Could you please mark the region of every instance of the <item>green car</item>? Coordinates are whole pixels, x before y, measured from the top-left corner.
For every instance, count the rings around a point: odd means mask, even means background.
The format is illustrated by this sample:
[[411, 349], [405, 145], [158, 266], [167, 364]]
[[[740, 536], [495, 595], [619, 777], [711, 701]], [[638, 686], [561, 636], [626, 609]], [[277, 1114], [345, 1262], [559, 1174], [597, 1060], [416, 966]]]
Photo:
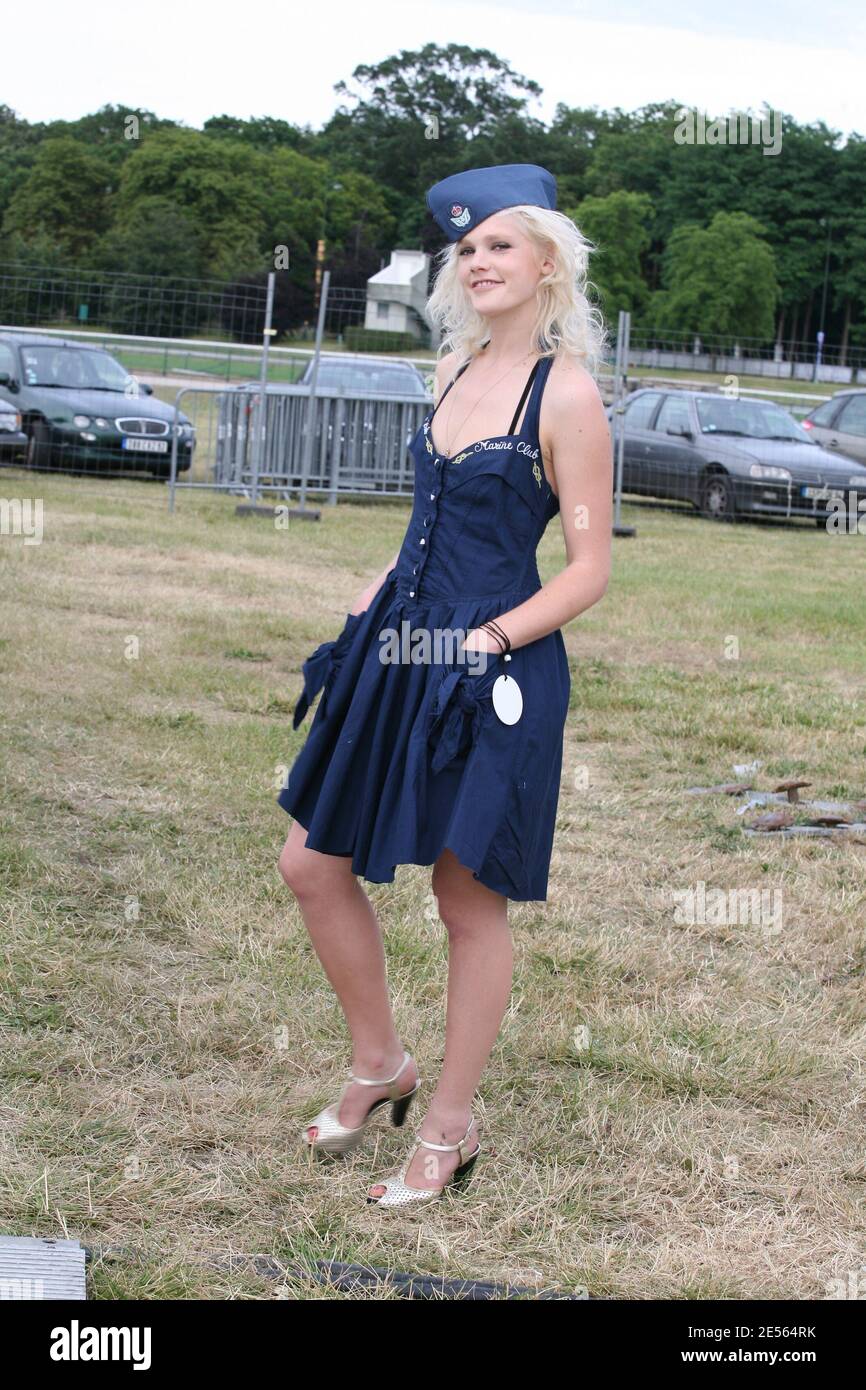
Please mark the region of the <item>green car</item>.
[[[174, 408], [152, 396], [152, 387], [141, 384], [106, 350], [57, 337], [4, 333], [0, 335], [0, 399], [8, 401], [20, 414], [28, 442], [26, 465], [36, 468], [66, 467], [84, 471], [96, 466], [117, 470], [142, 470], [163, 477], [170, 473]], [[194, 425], [181, 411], [178, 426], [177, 473], [190, 469], [195, 442]]]

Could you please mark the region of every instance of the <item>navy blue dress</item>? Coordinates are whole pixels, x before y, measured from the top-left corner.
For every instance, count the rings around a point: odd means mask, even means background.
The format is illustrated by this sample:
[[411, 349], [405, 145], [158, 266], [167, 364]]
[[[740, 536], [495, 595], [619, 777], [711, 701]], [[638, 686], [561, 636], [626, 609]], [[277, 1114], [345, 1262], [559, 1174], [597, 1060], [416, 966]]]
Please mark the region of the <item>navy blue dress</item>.
[[[352, 871], [372, 882], [391, 882], [400, 863], [431, 865], [446, 847], [486, 886], [514, 900], [546, 900], [561, 773], [563, 733], [572, 682], [560, 629], [512, 650], [510, 663], [491, 653], [482, 674], [454, 654], [467, 631], [516, 607], [540, 588], [536, 546], [560, 506], [544, 475], [538, 429], [541, 398], [554, 358], [536, 361], [508, 434], [478, 441], [451, 458], [437, 454], [430, 431], [435, 409], [425, 419], [410, 447], [415, 466], [413, 511], [396, 563], [364, 613], [348, 615], [339, 636], [319, 646], [303, 664], [304, 688], [293, 714], [296, 729], [319, 689], [322, 693], [307, 737], [277, 801], [308, 832], [306, 844], [316, 851], [352, 857]], [[380, 661], [381, 634], [385, 628], [406, 632], [404, 652], [422, 627], [431, 633], [460, 629], [452, 651], [433, 645], [434, 661]], [[515, 678], [523, 695], [523, 713], [516, 723], [504, 724], [493, 707], [491, 687], [503, 672]], [[522, 429], [514, 434], [530, 386], [531, 392]], [[439, 403], [467, 365], [450, 382]]]

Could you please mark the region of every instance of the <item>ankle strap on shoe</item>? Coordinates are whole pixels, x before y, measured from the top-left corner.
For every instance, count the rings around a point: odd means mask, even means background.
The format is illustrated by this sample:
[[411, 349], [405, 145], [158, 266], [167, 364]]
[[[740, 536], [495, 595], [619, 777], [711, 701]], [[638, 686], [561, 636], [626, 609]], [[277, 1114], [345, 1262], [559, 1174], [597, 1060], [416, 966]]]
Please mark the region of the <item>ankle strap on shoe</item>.
[[[388, 1085], [392, 1087], [410, 1059], [412, 1055], [404, 1049], [403, 1060], [394, 1075], [388, 1078], [372, 1079], [356, 1076], [353, 1072], [351, 1075], [351, 1081], [361, 1084], [376, 1086]], [[397, 1099], [396, 1095], [392, 1094], [391, 1099]]]
[[466, 1161], [470, 1155], [468, 1140], [474, 1121], [473, 1116], [462, 1139], [456, 1143], [448, 1144], [441, 1144], [426, 1140], [420, 1134], [416, 1135], [416, 1143], [435, 1150], [444, 1151], [458, 1151], [462, 1163]]

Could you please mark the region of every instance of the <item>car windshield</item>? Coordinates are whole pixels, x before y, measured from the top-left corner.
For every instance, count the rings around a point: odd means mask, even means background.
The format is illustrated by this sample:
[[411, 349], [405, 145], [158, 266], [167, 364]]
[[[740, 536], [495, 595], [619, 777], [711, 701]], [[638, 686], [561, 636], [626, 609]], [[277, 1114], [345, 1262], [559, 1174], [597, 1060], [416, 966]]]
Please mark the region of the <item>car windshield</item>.
[[357, 392], [380, 392], [393, 394], [425, 396], [423, 383], [414, 372], [388, 365], [367, 367], [346, 363], [320, 363], [318, 377], [318, 389], [333, 390], [344, 390], [350, 394]]
[[809, 443], [816, 443], [796, 420], [787, 411], [773, 404], [754, 401], [719, 398], [698, 398], [696, 402], [702, 433], [707, 434], [719, 433], [745, 436], [753, 438], [787, 440]]
[[45, 345], [36, 347], [22, 347], [21, 352], [24, 383], [30, 386], [63, 387], [73, 389], [98, 389], [124, 391], [132, 380], [129, 373], [107, 352], [95, 349]]

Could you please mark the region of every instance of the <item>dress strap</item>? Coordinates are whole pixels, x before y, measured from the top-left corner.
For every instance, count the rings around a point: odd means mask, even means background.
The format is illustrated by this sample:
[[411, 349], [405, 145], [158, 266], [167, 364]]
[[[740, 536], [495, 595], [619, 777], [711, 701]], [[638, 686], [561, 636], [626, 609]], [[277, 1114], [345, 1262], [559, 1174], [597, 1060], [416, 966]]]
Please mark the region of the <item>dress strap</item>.
[[446, 386], [434, 408], [430, 416], [431, 422], [443, 400], [462, 373], [467, 369], [473, 359], [469, 358], [466, 362], [462, 364], [450, 382]]
[[[527, 434], [536, 446], [540, 448], [539, 427], [541, 402], [545, 386], [555, 359], [551, 354], [538, 359], [533, 370], [534, 381], [532, 387], [532, 392], [527, 409], [522, 433]], [[519, 412], [509, 433], [514, 433]]]
[[535, 362], [525, 385], [509, 429], [507, 433], [512, 436], [515, 433], [517, 424], [526, 398], [529, 393], [538, 372], [541, 360], [539, 357]]

